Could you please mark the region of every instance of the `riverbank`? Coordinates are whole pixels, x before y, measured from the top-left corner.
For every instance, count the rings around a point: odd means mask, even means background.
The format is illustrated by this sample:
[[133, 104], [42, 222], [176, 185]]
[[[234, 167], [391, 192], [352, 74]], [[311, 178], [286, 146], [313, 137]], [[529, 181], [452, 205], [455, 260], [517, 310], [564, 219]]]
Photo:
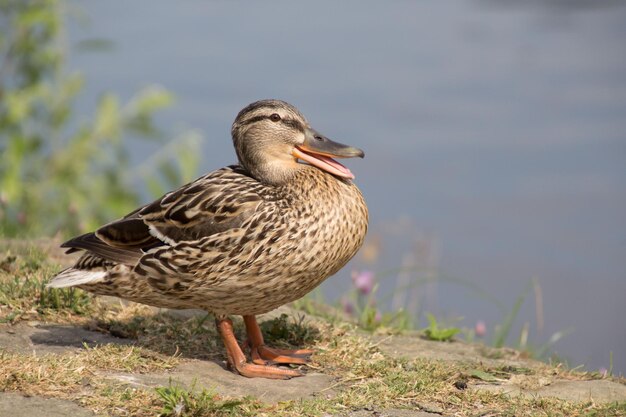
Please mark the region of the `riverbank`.
[[[351, 324], [336, 319], [331, 322], [285, 307], [259, 318], [268, 343], [280, 347], [308, 347], [317, 351], [304, 377], [283, 381], [242, 378], [225, 369], [224, 352], [210, 316], [197, 310], [181, 311], [159, 310], [110, 298], [92, 297], [80, 291], [58, 291], [50, 294], [42, 290], [43, 283], [59, 268], [58, 258], [40, 242], [37, 250], [28, 245], [5, 244], [0, 265], [1, 302], [0, 309], [0, 415], [29, 416], [153, 415], [208, 416], [218, 415], [267, 416], [431, 416], [518, 415], [617, 416], [626, 414], [626, 380], [595, 373], [573, 371], [532, 360], [512, 349], [493, 349], [483, 345], [425, 340], [422, 334], [366, 333]], [[242, 322], [234, 322], [242, 341]]]

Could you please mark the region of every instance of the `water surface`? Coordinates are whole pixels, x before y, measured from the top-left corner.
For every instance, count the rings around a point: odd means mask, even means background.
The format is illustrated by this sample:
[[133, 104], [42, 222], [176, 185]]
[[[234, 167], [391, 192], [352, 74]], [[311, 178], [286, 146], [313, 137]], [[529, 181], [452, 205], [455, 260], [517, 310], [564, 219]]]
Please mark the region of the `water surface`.
[[[142, 86], [157, 82], [177, 94], [178, 105], [158, 120], [175, 131], [191, 126], [204, 132], [202, 171], [208, 171], [235, 161], [229, 137], [230, 122], [245, 104], [261, 98], [282, 98], [298, 106], [317, 129], [330, 137], [365, 149], [365, 160], [347, 161], [366, 197], [371, 211], [371, 235], [382, 243], [376, 266], [359, 259], [322, 286], [329, 299], [349, 288], [351, 268], [389, 269], [419, 256], [420, 244], [437, 253], [434, 259], [443, 275], [473, 283], [510, 308], [534, 276], [542, 287], [544, 328], [538, 329], [532, 295], [524, 305], [515, 331], [528, 320], [533, 342], [544, 343], [552, 333], [571, 328], [575, 331], [556, 345], [557, 353], [589, 368], [608, 367], [609, 351], [615, 352], [615, 370], [626, 372], [626, 275], [626, 9], [617, 2], [524, 2], [424, 2], [320, 1], [305, 6], [286, 1], [255, 3], [215, 1], [211, 2], [117, 1], [78, 3], [92, 20], [88, 26], [72, 24], [70, 42], [95, 36], [112, 40], [116, 48], [104, 54], [74, 54], [70, 66], [86, 73], [88, 88], [80, 104], [86, 116], [100, 93], [111, 89], [126, 97]], [[464, 316], [463, 324], [469, 326], [483, 318], [490, 327], [502, 321], [501, 308], [462, 287], [444, 280], [436, 289], [423, 287], [419, 308], [444, 316]], [[396, 281], [392, 273], [381, 282], [381, 292], [390, 292]], [[133, 144], [134, 159], [139, 162], [150, 149]]]

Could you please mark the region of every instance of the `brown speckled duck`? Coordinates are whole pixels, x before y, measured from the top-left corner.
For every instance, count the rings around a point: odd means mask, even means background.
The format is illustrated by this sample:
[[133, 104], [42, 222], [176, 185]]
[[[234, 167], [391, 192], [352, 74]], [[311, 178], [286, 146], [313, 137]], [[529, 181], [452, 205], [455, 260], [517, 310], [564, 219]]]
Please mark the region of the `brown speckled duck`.
[[[367, 207], [350, 171], [332, 158], [363, 157], [362, 150], [334, 142], [314, 130], [295, 107], [280, 100], [262, 100], [248, 105], [238, 115], [232, 127], [232, 136], [239, 164], [216, 170], [93, 232], [71, 239], [62, 245], [70, 252], [84, 251], [74, 266], [59, 273], [48, 286], [57, 288], [75, 286], [100, 295], [111, 295], [154, 306], [178, 309], [197, 308], [213, 313], [226, 348], [228, 363], [233, 370], [246, 377], [287, 378], [303, 375], [298, 370], [280, 368], [271, 364], [305, 364], [312, 352], [308, 350], [289, 351], [269, 348], [265, 344], [255, 317], [302, 297], [339, 270], [354, 256], [363, 243], [368, 223]], [[229, 315], [243, 315], [253, 362], [248, 362], [234, 335]]]

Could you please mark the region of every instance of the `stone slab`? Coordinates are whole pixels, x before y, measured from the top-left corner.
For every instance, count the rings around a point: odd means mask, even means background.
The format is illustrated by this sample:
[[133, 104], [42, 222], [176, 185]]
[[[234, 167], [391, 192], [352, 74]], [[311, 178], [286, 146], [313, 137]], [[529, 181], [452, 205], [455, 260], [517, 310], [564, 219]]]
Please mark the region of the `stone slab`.
[[193, 388], [198, 390], [207, 389], [222, 395], [235, 396], [253, 396], [267, 403], [310, 398], [321, 395], [330, 398], [337, 393], [331, 388], [335, 382], [334, 378], [319, 373], [309, 372], [305, 376], [286, 380], [275, 380], [269, 381], [262, 378], [245, 378], [231, 372], [219, 364], [211, 361], [190, 360], [165, 373], [134, 374], [126, 373], [102, 373], [102, 377], [115, 380], [136, 387], [148, 387], [167, 386], [171, 383], [179, 384], [187, 389]]
[[362, 410], [351, 412], [344, 417], [443, 417], [440, 413], [436, 414], [423, 411], [416, 410], [402, 409], [388, 409], [384, 410]]
[[60, 354], [71, 351], [75, 351], [83, 348], [85, 343], [91, 346], [109, 344], [129, 344], [133, 341], [97, 332], [87, 330], [80, 327], [50, 324], [43, 324], [36, 322], [20, 323], [14, 326], [0, 325], [0, 349], [5, 349], [11, 352], [26, 354]]
[[503, 384], [499, 385], [487, 384], [481, 384], [472, 386], [473, 389], [501, 393], [512, 396], [517, 395], [522, 395], [535, 398], [540, 397], [552, 397], [574, 402], [581, 402], [592, 401], [599, 404], [626, 401], [626, 386], [613, 381], [605, 380], [573, 381], [567, 380], [558, 380], [537, 389], [526, 389], [514, 384]]
[[373, 335], [372, 339], [383, 353], [389, 356], [399, 358], [417, 359], [417, 358], [467, 363], [476, 362], [495, 367], [504, 365], [529, 368], [545, 366], [543, 363], [525, 358], [519, 352], [512, 349], [502, 348], [498, 349], [478, 344], [470, 344], [460, 341], [442, 342], [427, 340], [419, 336], [405, 336], [399, 335], [389, 336]]
[[24, 396], [16, 393], [6, 392], [0, 392], [0, 416], [15, 417], [65, 417], [69, 416], [76, 417], [91, 417], [95, 414], [87, 410], [70, 401], [32, 396]]

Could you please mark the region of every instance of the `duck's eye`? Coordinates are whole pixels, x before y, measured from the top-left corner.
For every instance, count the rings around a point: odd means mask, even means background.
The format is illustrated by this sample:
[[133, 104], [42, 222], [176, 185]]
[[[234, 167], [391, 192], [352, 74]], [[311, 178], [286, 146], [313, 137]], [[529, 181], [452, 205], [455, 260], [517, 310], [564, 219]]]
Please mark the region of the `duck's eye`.
[[276, 113], [275, 113], [271, 115], [270, 118], [271, 121], [276, 122], [280, 121], [281, 119], [280, 115]]

